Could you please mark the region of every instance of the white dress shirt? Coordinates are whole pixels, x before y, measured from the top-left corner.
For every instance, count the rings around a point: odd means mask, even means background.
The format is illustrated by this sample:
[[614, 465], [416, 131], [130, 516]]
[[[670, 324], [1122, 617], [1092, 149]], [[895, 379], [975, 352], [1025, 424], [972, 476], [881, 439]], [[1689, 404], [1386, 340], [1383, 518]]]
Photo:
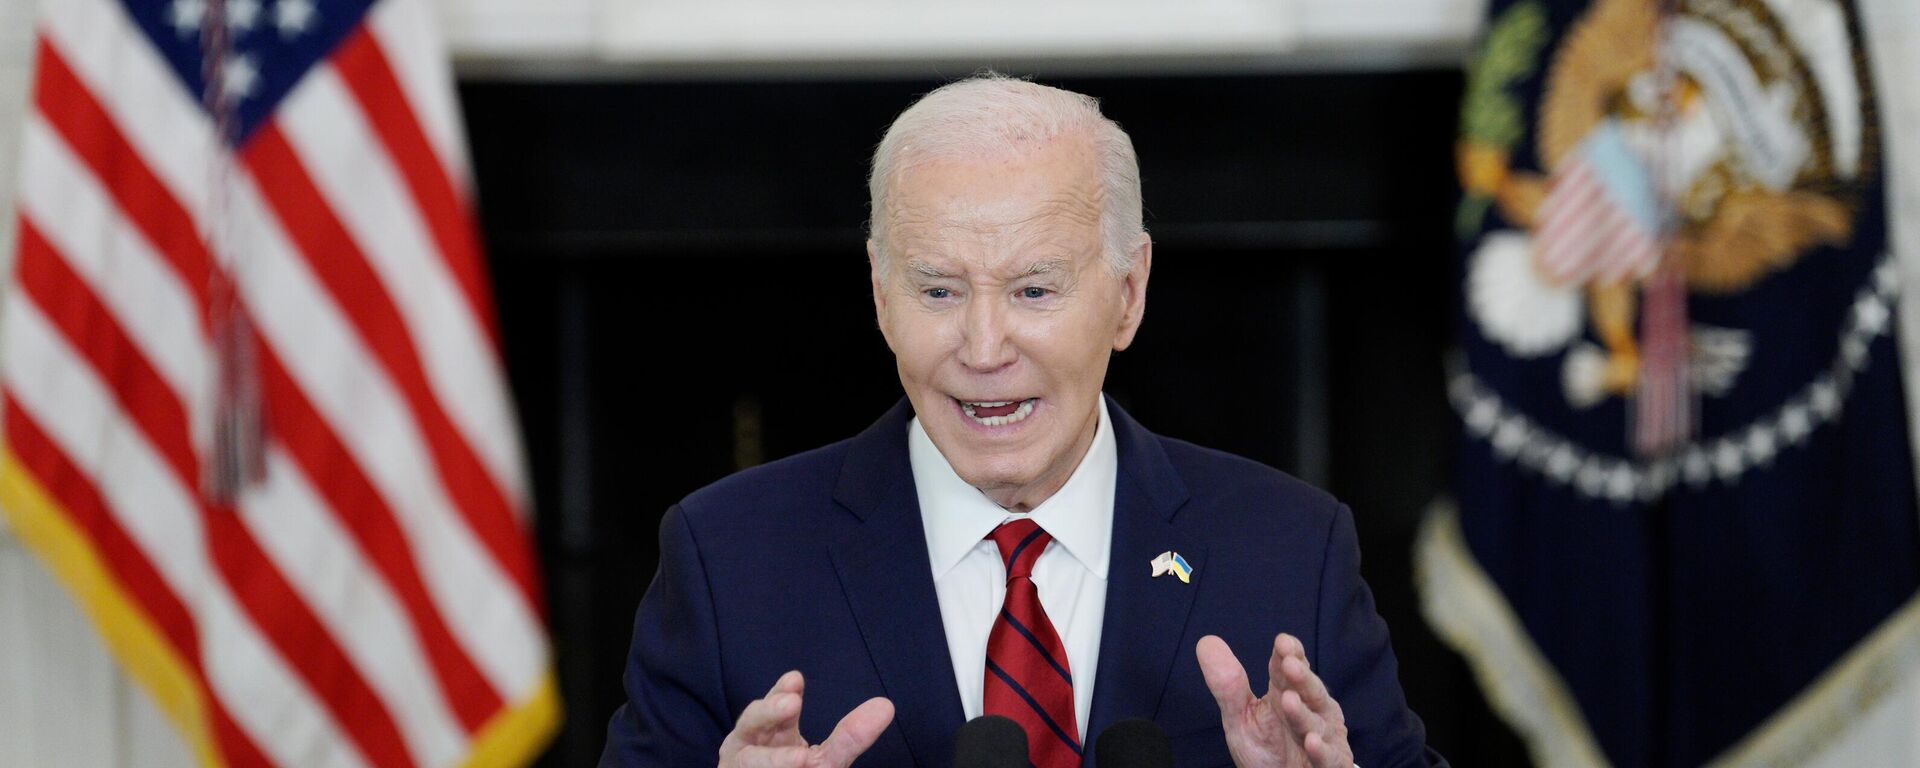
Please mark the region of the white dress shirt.
[[[1004, 522], [1023, 516], [1007, 511], [958, 476], [916, 418], [909, 425], [910, 458], [944, 630], [965, 716], [969, 720], [982, 715], [986, 645], [1006, 592], [1006, 568], [996, 546], [984, 537]], [[1088, 742], [1087, 726], [1104, 616], [1118, 454], [1104, 398], [1100, 399], [1095, 439], [1063, 488], [1025, 515], [1049, 533], [1053, 540], [1036, 562], [1032, 576], [1045, 612], [1064, 645], [1074, 686], [1075, 718], [1082, 743]]]

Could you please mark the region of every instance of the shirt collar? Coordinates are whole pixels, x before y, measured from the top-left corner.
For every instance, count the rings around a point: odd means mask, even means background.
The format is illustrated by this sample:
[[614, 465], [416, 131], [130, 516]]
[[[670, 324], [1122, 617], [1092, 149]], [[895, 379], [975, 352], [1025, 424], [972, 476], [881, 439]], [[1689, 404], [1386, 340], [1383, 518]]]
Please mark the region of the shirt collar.
[[[1098, 578], [1107, 578], [1118, 454], [1105, 398], [1099, 400], [1096, 433], [1087, 452], [1061, 489], [1025, 516], [1037, 523], [1079, 563]], [[909, 423], [909, 455], [935, 580], [949, 571], [1002, 522], [1020, 516], [1005, 510], [960, 478], [916, 417]]]

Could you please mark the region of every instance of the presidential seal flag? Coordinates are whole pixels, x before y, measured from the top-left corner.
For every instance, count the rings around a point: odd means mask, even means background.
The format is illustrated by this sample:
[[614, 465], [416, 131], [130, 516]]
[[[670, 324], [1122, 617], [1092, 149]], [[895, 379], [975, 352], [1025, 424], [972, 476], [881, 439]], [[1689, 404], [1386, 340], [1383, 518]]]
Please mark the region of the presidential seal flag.
[[0, 321], [0, 506], [16, 534], [49, 565], [96, 624], [119, 661], [154, 696], [203, 765], [447, 766], [524, 763], [542, 746], [559, 719], [529, 529], [526, 481], [469, 200], [461, 127], [429, 0], [60, 0], [42, 4], [30, 111], [24, 121], [15, 259]]
[[[1467, 656], [1493, 706], [1517, 729], [1541, 765], [1807, 765], [1891, 692], [1920, 647], [1920, 529], [1899, 343], [1900, 266], [1889, 245], [1878, 109], [1858, 9], [1843, 0], [1497, 0], [1468, 72], [1457, 155], [1464, 197], [1456, 223], [1462, 244], [1460, 342], [1449, 385], [1462, 433], [1453, 504], [1435, 506], [1415, 554], [1425, 612], [1440, 635]], [[1920, 760], [1909, 736], [1903, 753], [1870, 752], [1869, 764]]]

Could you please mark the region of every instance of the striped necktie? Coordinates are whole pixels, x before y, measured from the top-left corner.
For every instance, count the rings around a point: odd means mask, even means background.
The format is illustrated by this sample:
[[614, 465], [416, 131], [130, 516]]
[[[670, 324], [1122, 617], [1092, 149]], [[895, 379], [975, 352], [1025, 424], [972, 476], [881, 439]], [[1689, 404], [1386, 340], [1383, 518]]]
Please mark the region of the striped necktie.
[[1005, 716], [1020, 724], [1028, 732], [1030, 757], [1035, 768], [1069, 768], [1080, 765], [1082, 749], [1076, 725], [1074, 691], [1065, 648], [1044, 611], [1031, 575], [1035, 563], [1052, 539], [1033, 521], [1022, 518], [1005, 523], [990, 534], [1006, 565], [1007, 579], [1005, 601], [993, 624], [987, 647], [983, 714]]

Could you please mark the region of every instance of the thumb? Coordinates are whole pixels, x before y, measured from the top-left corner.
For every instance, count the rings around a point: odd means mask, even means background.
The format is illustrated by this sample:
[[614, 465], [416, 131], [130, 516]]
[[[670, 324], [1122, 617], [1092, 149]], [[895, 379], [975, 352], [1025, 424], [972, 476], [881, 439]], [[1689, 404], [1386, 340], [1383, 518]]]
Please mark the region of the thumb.
[[1223, 718], [1229, 721], [1236, 721], [1242, 716], [1252, 697], [1248, 680], [1244, 667], [1224, 641], [1216, 635], [1209, 635], [1202, 638], [1196, 646], [1196, 655], [1205, 682], [1220, 708]]
[[895, 707], [887, 698], [875, 697], [861, 704], [842, 718], [831, 735], [818, 746], [819, 764], [832, 768], [841, 768], [850, 764], [869, 749], [891, 722], [895, 713]]

